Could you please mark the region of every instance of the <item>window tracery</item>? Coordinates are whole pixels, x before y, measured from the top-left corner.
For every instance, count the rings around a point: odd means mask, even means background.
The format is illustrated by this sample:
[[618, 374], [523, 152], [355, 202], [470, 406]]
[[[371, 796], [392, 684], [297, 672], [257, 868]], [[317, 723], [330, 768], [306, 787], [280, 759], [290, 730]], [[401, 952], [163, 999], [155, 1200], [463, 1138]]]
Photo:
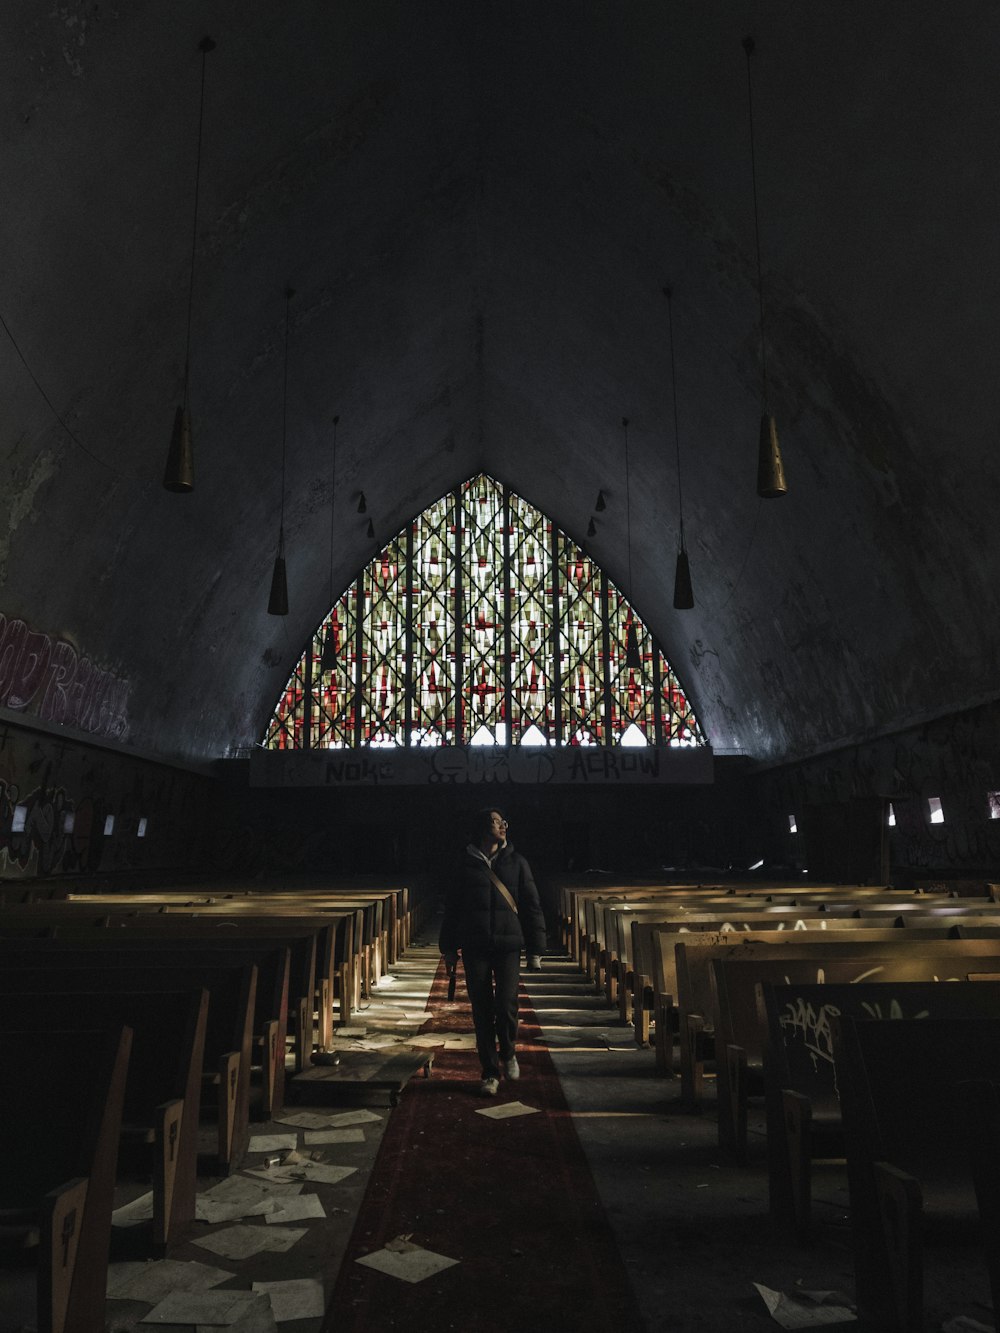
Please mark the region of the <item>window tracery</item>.
[[[316, 631], [283, 691], [262, 743], [273, 749], [477, 745], [701, 746], [705, 743], [696, 717], [670, 665], [626, 598], [587, 553], [526, 500], [483, 473], [429, 506], [386, 546], [337, 601]], [[629, 668], [624, 657], [628, 623], [635, 627], [642, 665]], [[336, 665], [330, 672], [321, 670], [322, 647], [328, 630], [336, 636]]]

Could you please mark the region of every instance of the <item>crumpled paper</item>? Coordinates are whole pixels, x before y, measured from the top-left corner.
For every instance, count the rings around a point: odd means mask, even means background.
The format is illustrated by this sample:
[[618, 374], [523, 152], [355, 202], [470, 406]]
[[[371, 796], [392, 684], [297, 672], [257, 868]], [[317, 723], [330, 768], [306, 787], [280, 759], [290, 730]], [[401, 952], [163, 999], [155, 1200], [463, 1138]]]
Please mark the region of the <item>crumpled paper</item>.
[[771, 1315], [780, 1326], [789, 1330], [807, 1329], [854, 1320], [857, 1316], [847, 1296], [837, 1291], [810, 1291], [801, 1289], [793, 1296], [769, 1288], [759, 1283], [753, 1283], [755, 1288], [763, 1299]]

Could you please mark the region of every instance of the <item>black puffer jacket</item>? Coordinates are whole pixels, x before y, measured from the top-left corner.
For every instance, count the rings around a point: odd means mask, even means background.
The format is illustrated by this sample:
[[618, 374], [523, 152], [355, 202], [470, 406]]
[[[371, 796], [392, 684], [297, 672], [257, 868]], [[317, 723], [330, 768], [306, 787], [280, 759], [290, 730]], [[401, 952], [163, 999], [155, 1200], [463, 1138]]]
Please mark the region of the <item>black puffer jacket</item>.
[[491, 868], [508, 890], [518, 907], [517, 916], [512, 912], [492, 883], [485, 860], [475, 849], [467, 846], [446, 890], [445, 911], [439, 939], [441, 953], [463, 950], [472, 953], [509, 952], [525, 949], [529, 955], [544, 953], [546, 944], [546, 927], [537, 889], [527, 862], [509, 842], [500, 848]]

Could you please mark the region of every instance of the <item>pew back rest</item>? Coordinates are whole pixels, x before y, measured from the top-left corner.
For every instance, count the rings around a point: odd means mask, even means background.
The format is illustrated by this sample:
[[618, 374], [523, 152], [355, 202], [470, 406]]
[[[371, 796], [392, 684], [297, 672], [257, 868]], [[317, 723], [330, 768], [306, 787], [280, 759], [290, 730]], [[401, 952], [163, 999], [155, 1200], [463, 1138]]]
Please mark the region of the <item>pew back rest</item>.
[[970, 1080], [1000, 1077], [1000, 1018], [893, 1020], [856, 1020], [846, 1017], [836, 1020], [834, 1040], [836, 1070], [848, 1152], [856, 1167], [883, 1160], [927, 1183], [947, 1183], [970, 1175], [970, 1146], [966, 1132], [963, 1084]]
[[838, 1107], [834, 1059], [834, 1028], [836, 1019], [897, 1021], [936, 1018], [1000, 1018], [1000, 982], [893, 981], [887, 974], [882, 979], [844, 984], [829, 978], [825, 984], [763, 981], [757, 984], [758, 1021], [767, 1034], [765, 1061], [768, 1086], [778, 1089], [789, 1089], [809, 1097], [815, 1111], [833, 1113]]
[[[822, 966], [827, 959], [879, 959], [891, 957], [901, 948], [909, 958], [937, 958], [942, 975], [962, 980], [984, 958], [989, 959], [1000, 953], [997, 939], [957, 940], [938, 936], [917, 938], [908, 931], [889, 928], [873, 933], [851, 931], [846, 937], [830, 930], [819, 937], [810, 932], [794, 932], [765, 941], [748, 936], [722, 937], [718, 940], [685, 940], [674, 943], [678, 1004], [683, 1013], [698, 1013], [711, 1017], [714, 1005], [710, 964], [715, 960], [790, 960], [794, 955]], [[918, 972], [911, 979], [924, 979], [924, 973]]]

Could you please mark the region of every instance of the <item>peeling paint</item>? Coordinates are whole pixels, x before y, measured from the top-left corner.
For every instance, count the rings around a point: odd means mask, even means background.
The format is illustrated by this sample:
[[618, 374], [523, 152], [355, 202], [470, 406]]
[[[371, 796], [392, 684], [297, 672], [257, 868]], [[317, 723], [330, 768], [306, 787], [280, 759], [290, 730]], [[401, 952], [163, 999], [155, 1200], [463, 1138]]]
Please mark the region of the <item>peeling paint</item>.
[[6, 533], [0, 539], [0, 585], [7, 582], [7, 565], [14, 539], [18, 529], [25, 520], [36, 521], [38, 516], [35, 506], [35, 500], [41, 487], [56, 474], [57, 468], [55, 457], [51, 452], [45, 451], [36, 458], [26, 483], [20, 490], [15, 491], [12, 498]]

